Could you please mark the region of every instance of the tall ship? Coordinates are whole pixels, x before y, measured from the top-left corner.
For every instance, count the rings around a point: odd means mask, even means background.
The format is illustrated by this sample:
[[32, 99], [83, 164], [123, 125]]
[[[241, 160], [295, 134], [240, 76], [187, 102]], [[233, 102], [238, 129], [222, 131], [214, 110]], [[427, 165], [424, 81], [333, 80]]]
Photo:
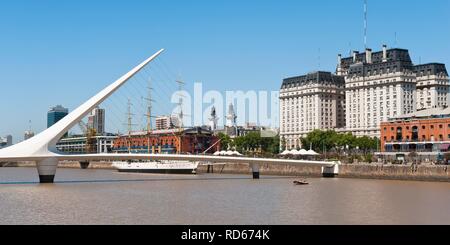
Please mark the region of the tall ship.
[[[119, 153], [154, 154], [179, 154], [184, 153], [193, 154], [204, 153], [206, 148], [212, 149], [211, 144], [217, 145], [218, 141], [211, 131], [204, 128], [183, 128], [182, 98], [179, 103], [180, 111], [178, 115], [161, 116], [155, 117], [156, 127], [152, 128], [152, 104], [151, 87], [149, 84], [148, 102], [147, 115], [147, 130], [139, 132], [132, 132], [131, 103], [128, 101], [128, 135], [119, 136], [115, 142], [113, 148], [113, 152]], [[196, 174], [200, 162], [194, 162], [178, 160], [142, 160], [138, 161], [116, 161], [111, 165], [120, 172], [139, 173], [170, 174]], [[177, 81], [181, 87], [182, 82]]]

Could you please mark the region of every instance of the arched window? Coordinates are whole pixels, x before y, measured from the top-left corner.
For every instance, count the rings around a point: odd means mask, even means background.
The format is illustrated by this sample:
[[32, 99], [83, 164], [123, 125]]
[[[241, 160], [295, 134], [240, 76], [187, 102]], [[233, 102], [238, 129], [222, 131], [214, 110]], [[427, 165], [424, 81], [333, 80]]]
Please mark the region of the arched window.
[[412, 129], [412, 140], [414, 141], [418, 141], [419, 137], [419, 133], [418, 128], [417, 126], [413, 126]]
[[402, 132], [402, 127], [397, 127], [396, 138], [397, 141], [402, 141], [403, 137]]

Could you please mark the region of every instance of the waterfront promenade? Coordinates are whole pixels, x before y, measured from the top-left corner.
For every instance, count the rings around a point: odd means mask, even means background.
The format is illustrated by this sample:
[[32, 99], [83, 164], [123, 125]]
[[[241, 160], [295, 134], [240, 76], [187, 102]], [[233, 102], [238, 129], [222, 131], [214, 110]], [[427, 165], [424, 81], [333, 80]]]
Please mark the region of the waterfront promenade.
[[[376, 179], [395, 180], [439, 181], [440, 182], [450, 182], [450, 166], [444, 165], [400, 165], [371, 163], [360, 163], [356, 164], [343, 164], [339, 166], [339, 174], [338, 178]], [[294, 176], [321, 177], [321, 167], [292, 165], [287, 164], [275, 165], [266, 164], [260, 166], [261, 175], [284, 176]], [[250, 171], [247, 164], [229, 164], [225, 165], [215, 165], [213, 168], [213, 174], [236, 174], [249, 175]], [[89, 166], [90, 169], [113, 169], [110, 162], [92, 162]], [[76, 169], [80, 168], [79, 162], [60, 162], [57, 168], [71, 168]], [[21, 162], [17, 164], [13, 163], [5, 165], [5, 167], [35, 167], [35, 164], [31, 162]], [[207, 166], [201, 165], [198, 170], [199, 174], [207, 173]]]

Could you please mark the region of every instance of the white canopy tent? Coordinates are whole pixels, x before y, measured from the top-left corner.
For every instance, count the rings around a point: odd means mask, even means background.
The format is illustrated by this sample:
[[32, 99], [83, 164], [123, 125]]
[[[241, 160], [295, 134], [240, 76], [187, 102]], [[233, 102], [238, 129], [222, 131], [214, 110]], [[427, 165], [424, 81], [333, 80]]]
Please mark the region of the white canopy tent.
[[315, 156], [319, 155], [321, 154], [319, 154], [313, 150], [312, 149], [308, 151], [307, 150], [307, 155]]
[[237, 151], [218, 151], [213, 154], [215, 156], [242, 156], [242, 154]]

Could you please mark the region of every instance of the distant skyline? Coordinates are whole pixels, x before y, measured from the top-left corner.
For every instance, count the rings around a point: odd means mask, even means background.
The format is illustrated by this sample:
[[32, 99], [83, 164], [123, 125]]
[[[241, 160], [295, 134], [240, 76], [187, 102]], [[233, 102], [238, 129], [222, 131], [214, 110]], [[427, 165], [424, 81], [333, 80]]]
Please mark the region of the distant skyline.
[[[189, 1], [162, 0], [144, 1], [44, 1], [0, 1], [0, 30], [2, 37], [0, 41], [0, 116], [0, 136], [13, 135], [15, 142], [22, 140], [31, 119], [33, 131], [39, 132], [46, 128], [47, 110], [59, 104], [72, 110], [148, 56], [163, 47], [167, 50], [162, 57], [171, 67], [178, 71], [187, 83], [186, 89], [192, 91], [195, 82], [202, 82], [205, 90], [264, 90], [271, 91], [279, 89], [283, 78], [298, 75], [317, 70], [335, 71], [338, 52], [347, 56], [351, 50], [364, 51], [363, 6], [364, 0], [276, 1], [259, 0]], [[378, 52], [385, 43], [390, 48], [396, 47], [408, 49], [415, 64], [434, 62], [450, 64], [450, 0], [408, 1], [369, 0], [368, 27], [368, 47]]]

